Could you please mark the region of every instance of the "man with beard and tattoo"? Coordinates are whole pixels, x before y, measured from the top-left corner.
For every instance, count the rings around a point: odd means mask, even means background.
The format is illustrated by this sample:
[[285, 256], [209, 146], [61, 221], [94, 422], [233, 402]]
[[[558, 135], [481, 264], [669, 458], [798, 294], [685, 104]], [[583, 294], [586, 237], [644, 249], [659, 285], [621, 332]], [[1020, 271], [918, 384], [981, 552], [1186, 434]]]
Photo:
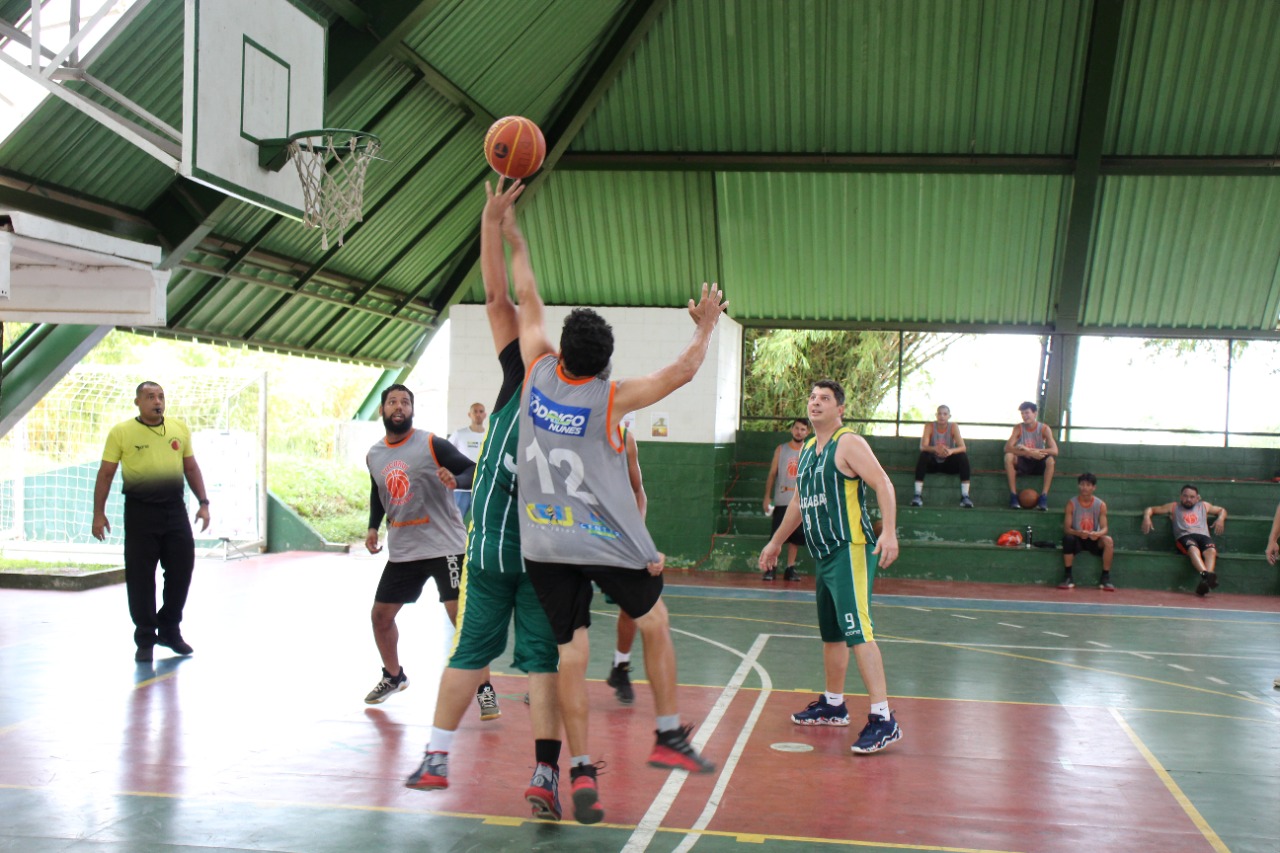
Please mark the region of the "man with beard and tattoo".
[[[456, 624], [462, 555], [466, 544], [466, 530], [450, 490], [457, 486], [469, 489], [475, 464], [444, 438], [413, 429], [413, 393], [398, 383], [382, 391], [381, 412], [386, 435], [369, 450], [366, 460], [371, 479], [370, 516], [366, 546], [372, 555], [380, 552], [378, 529], [386, 516], [388, 560], [380, 579], [371, 615], [375, 641], [383, 662], [382, 678], [364, 700], [369, 704], [379, 704], [408, 686], [407, 676], [399, 661], [396, 616], [404, 604], [418, 601], [428, 578], [434, 578], [440, 599], [451, 621]], [[482, 720], [494, 719], [501, 714], [486, 670], [477, 696]]]

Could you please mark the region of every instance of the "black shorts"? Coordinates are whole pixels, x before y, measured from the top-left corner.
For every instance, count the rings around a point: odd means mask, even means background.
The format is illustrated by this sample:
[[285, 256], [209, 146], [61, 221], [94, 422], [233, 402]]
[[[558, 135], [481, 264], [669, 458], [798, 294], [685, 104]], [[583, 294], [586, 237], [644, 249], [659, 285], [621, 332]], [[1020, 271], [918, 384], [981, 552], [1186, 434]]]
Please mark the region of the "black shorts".
[[[785, 542], [799, 546], [804, 546], [807, 544], [804, 534], [804, 526], [801, 522], [787, 539]], [[776, 532], [780, 526], [787, 510], [787, 506], [775, 506], [772, 513], [772, 523], [771, 534]]]
[[1062, 542], [1062, 546], [1064, 554], [1074, 555], [1083, 551], [1099, 556], [1103, 556], [1103, 547], [1102, 540], [1098, 539], [1087, 539], [1078, 537], [1074, 535], [1065, 535]]
[[593, 594], [592, 581], [629, 616], [640, 619], [658, 603], [664, 586], [662, 575], [653, 576], [645, 569], [632, 569], [608, 566], [542, 562], [525, 559], [526, 572], [551, 625], [557, 644], [569, 644], [577, 628], [590, 628], [590, 608]]
[[1046, 459], [1036, 459], [1021, 456], [1015, 458], [1015, 472], [1022, 475], [1044, 475], [1046, 468]]
[[1177, 539], [1175, 543], [1177, 549], [1180, 553], [1187, 554], [1189, 546], [1194, 546], [1202, 552], [1209, 550], [1216, 550], [1216, 546], [1209, 536], [1194, 533], [1185, 535]]
[[387, 562], [375, 593], [375, 603], [403, 604], [417, 602], [429, 578], [434, 578], [441, 602], [456, 601], [459, 597], [459, 589], [462, 554], [402, 562]]

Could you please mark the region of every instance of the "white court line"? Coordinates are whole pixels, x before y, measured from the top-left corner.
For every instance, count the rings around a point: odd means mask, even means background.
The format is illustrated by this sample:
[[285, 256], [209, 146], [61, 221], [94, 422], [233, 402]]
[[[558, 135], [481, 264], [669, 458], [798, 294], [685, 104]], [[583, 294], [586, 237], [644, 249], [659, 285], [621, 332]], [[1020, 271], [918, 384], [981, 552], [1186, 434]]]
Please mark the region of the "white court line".
[[928, 608], [921, 607], [915, 606], [908, 606], [904, 608], [922, 612], [932, 612], [932, 610]]
[[967, 616], [959, 614], [955, 614], [951, 614], [955, 618], [965, 619], [968, 620], [977, 621], [977, 617]]
[[947, 647], [960, 646], [967, 648], [1030, 651], [1082, 652], [1096, 654], [1129, 655], [1152, 661], [1155, 657], [1190, 659], [1219, 659], [1223, 660], [1271, 663], [1274, 659], [1270, 657], [1156, 651], [1152, 650], [1141, 651], [1122, 649], [1107, 648], [1041, 646], [1026, 644], [1001, 644], [895, 638], [877, 640], [883, 644], [894, 644], [935, 645]]
[[1112, 648], [1110, 645], [1095, 641], [1086, 641], [1087, 644], [1095, 646], [1102, 648], [1108, 649]]
[[1194, 670], [1190, 668], [1177, 664], [1170, 663], [1166, 666], [1185, 672], [1194, 672]]
[[1207, 680], [1219, 685], [1225, 686], [1230, 683], [1226, 681], [1212, 676], [1207, 676]]
[[1002, 626], [1020, 629], [1024, 628], [1023, 626], [1010, 623], [999, 622], [1001, 623], [997, 623]]
[[1074, 766], [1072, 762], [1068, 759], [1064, 757], [1060, 757], [1059, 762], [1062, 767], [1068, 771], [1074, 771]]
[[1068, 635], [1050, 631], [1043, 631], [1041, 632], [1047, 635], [1054, 636], [1062, 638], [1066, 638], [1070, 636]]
[[1252, 700], [1256, 700], [1261, 701], [1256, 695], [1248, 691], [1240, 690], [1236, 692], [1242, 696]]
[[[708, 823], [720, 802], [719, 795], [727, 781], [745, 742], [758, 718], [762, 702], [768, 695], [772, 685], [768, 675], [755, 661], [770, 635], [758, 635], [756, 641], [746, 655], [736, 649], [703, 636], [672, 627], [670, 631], [700, 640], [742, 658], [742, 663], [722, 692], [691, 743], [700, 753], [714, 733], [728, 707], [745, 681], [747, 675], [753, 668], [761, 675], [763, 688], [752, 716], [740, 735], [729, 760], [721, 772], [721, 777], [703, 814]], [[624, 853], [638, 853], [648, 848], [689, 775], [687, 771], [671, 770], [663, 786], [622, 849]], [[698, 836], [687, 836], [686, 841], [696, 842]]]

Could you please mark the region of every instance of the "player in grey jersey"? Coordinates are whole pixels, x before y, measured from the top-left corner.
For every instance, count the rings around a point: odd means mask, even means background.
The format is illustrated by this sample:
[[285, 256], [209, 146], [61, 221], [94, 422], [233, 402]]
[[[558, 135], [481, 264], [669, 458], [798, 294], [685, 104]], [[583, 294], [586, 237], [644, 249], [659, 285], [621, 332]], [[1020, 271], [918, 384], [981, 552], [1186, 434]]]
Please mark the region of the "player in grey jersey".
[[[528, 372], [523, 391], [517, 460], [520, 502], [523, 506], [521, 537], [526, 569], [554, 631], [560, 654], [559, 697], [570, 752], [575, 819], [586, 824], [603, 820], [594, 764], [589, 754], [586, 673], [589, 656], [591, 585], [593, 580], [634, 620], [643, 640], [645, 665], [654, 693], [658, 737], [648, 763], [655, 766], [705, 772], [715, 769], [690, 743], [691, 726], [681, 726], [676, 697], [676, 665], [667, 612], [661, 601], [663, 558], [646, 531], [630, 485], [625, 450], [618, 428], [621, 415], [656, 403], [692, 379], [705, 357], [713, 330], [727, 306], [717, 285], [703, 285], [701, 300], [687, 305], [695, 326], [694, 338], [673, 363], [648, 376], [613, 382], [600, 378], [613, 352], [612, 330], [594, 310], [576, 308], [564, 322], [558, 356], [546, 333], [543, 306], [526, 250], [512, 257], [512, 271], [519, 311], [520, 347]], [[513, 215], [502, 223], [508, 244], [526, 247]]]
[[1141, 525], [1142, 532], [1147, 535], [1153, 529], [1152, 515], [1169, 515], [1177, 550], [1189, 557], [1193, 570], [1197, 572], [1199, 580], [1195, 590], [1196, 595], [1203, 597], [1219, 585], [1219, 577], [1216, 571], [1217, 545], [1211, 540], [1208, 515], [1217, 515], [1212, 528], [1214, 534], [1222, 534], [1227, 516], [1226, 509], [1203, 501], [1196, 485], [1188, 484], [1181, 489], [1178, 501], [1145, 508]]
[[[366, 460], [371, 479], [370, 516], [365, 546], [372, 555], [380, 552], [378, 529], [386, 516], [389, 559], [380, 578], [371, 615], [374, 637], [383, 662], [383, 676], [364, 701], [377, 705], [409, 685], [398, 655], [398, 630], [395, 619], [404, 604], [417, 602], [428, 578], [434, 579], [441, 600], [452, 623], [456, 621], [462, 555], [467, 535], [449, 489], [459, 482], [469, 486], [475, 465], [446, 440], [413, 428], [413, 393], [398, 383], [382, 391], [381, 410], [386, 436], [370, 448]], [[499, 713], [491, 687], [488, 696], [480, 696], [482, 719], [494, 719]]]

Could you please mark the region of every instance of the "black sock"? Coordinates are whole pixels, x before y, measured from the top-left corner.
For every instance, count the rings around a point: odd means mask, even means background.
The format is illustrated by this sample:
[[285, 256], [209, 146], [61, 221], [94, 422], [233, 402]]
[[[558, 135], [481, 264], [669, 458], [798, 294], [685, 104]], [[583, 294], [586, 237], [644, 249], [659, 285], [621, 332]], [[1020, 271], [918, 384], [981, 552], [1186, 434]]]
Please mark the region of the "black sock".
[[535, 739], [535, 755], [537, 763], [544, 763], [558, 769], [558, 761], [562, 747], [562, 742], [559, 740], [545, 739]]

